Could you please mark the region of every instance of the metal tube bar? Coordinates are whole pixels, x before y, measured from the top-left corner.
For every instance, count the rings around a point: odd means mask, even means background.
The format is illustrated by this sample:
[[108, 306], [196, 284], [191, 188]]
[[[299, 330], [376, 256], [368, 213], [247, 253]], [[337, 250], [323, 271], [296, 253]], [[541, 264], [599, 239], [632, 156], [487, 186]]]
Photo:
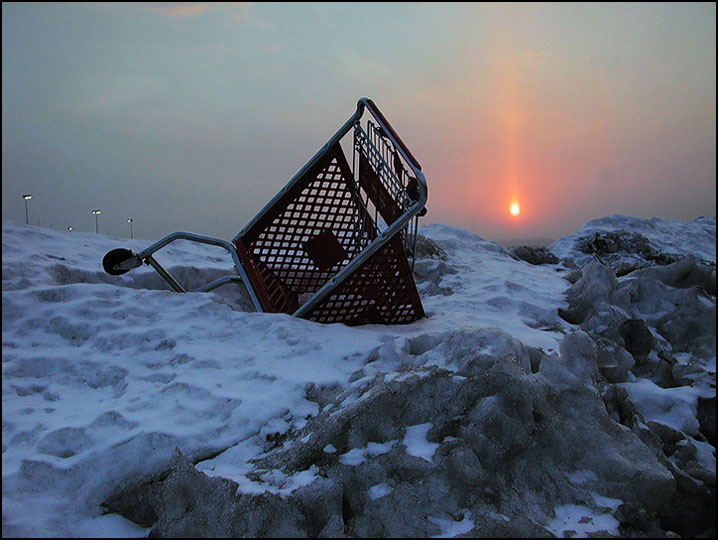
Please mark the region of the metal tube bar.
[[168, 272], [150, 255], [149, 255], [144, 258], [145, 261], [149, 263], [172, 288], [177, 292], [182, 293], [186, 292], [184, 288], [180, 285], [172, 275]]
[[409, 151], [388, 122], [371, 100], [367, 98], [361, 98], [358, 103], [356, 116], [360, 117], [365, 107], [376, 120], [394, 146], [399, 151], [406, 162], [411, 168], [417, 181], [417, 191], [418, 199], [395, 221], [386, 229], [356, 257], [314, 294], [312, 298], [298, 309], [293, 315], [299, 317], [305, 316], [335, 290], [361, 265], [389, 242], [395, 234], [399, 233], [424, 207], [428, 198], [428, 191], [425, 177], [418, 162]]
[[349, 277], [355, 269], [362, 265], [367, 260], [391, 240], [425, 205], [426, 199], [417, 202], [396, 221], [389, 226], [386, 230], [380, 233], [379, 237], [368, 246], [353, 260], [316, 292], [313, 297], [298, 309], [293, 315], [298, 317], [302, 317], [310, 312], [314, 307], [320, 303]]
[[234, 245], [232, 243], [222, 239], [200, 235], [193, 233], [180, 231], [169, 234], [136, 255], [143, 260], [153, 253], [175, 240], [182, 239], [221, 247], [228, 251], [231, 256], [236, 269], [239, 275], [244, 282], [251, 300], [257, 311], [262, 312], [263, 310], [256, 293], [246, 272], [240, 261]]
[[405, 146], [392, 127], [371, 99], [363, 97], [357, 102], [357, 110], [333, 136], [293, 177], [264, 207], [233, 239], [234, 242], [239, 238], [257, 222], [302, 176], [306, 170], [312, 166], [350, 130], [355, 122], [361, 118], [365, 109], [368, 109], [377, 122], [384, 130], [387, 136], [399, 151], [411, 168], [419, 183], [419, 191], [425, 194], [427, 190], [425, 178], [417, 161]]
[[208, 292], [226, 284], [234, 282], [244, 283], [241, 277], [237, 276], [224, 276], [209, 283], [201, 288], [196, 292]]
[[361, 98], [359, 101], [360, 104], [364, 104], [377, 121], [382, 127], [389, 138], [399, 150], [409, 165], [415, 170], [421, 170], [421, 166], [414, 156], [409, 150], [391, 125], [371, 99], [367, 98]]
[[334, 146], [334, 144], [342, 138], [352, 127], [354, 123], [361, 117], [365, 105], [360, 101], [357, 107], [357, 111], [345, 123], [332, 137], [293, 177], [264, 207], [233, 239], [234, 242], [239, 238], [257, 222], [274, 204], [278, 200], [299, 180], [301, 179], [305, 171], [311, 167], [322, 158], [325, 153]]
[[411, 168], [419, 184], [419, 195], [425, 205], [428, 193], [425, 177], [421, 171], [421, 166], [404, 144], [378, 108], [370, 98], [360, 98], [359, 105], [363, 104], [384, 130], [387, 136], [398, 150], [406, 162]]

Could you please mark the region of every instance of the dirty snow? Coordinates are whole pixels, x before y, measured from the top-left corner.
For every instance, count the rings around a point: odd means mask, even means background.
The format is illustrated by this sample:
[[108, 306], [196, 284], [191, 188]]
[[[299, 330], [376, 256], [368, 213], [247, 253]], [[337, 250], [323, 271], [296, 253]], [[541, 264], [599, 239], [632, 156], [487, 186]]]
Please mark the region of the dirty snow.
[[[143, 267], [118, 278], [104, 274], [100, 261], [106, 251], [121, 246], [139, 251], [152, 242], [56, 231], [4, 221], [2, 237], [3, 431], [3, 536], [146, 536], [149, 530], [115, 514], [104, 515], [100, 504], [122, 485], [165, 471], [176, 447], [205, 474], [236, 481], [239, 494], [291, 493], [317, 480], [316, 467], [291, 475], [277, 470], [258, 478], [252, 475], [252, 461], [264, 455], [273, 441], [280, 445], [320, 413], [317, 402], [308, 398], [310, 388], [336, 388], [347, 393], [337, 412], [370, 398], [373, 378], [379, 373], [386, 384], [409, 383], [436, 368], [457, 371], [453, 353], [470, 349], [478, 362], [490, 357], [512, 357], [532, 373], [527, 347], [557, 359], [564, 336], [575, 328], [556, 314], [566, 306], [567, 269], [560, 265], [535, 266], [514, 259], [505, 248], [460, 229], [442, 225], [425, 226], [420, 232], [443, 249], [446, 258], [417, 260], [415, 271], [427, 318], [409, 325], [353, 327], [317, 324], [283, 315], [248, 312], [246, 297], [229, 285], [212, 293], [174, 294], [150, 268]], [[710, 391], [660, 388], [646, 378], [622, 383], [645, 418], [696, 435], [696, 400]], [[695, 252], [703, 259], [715, 261], [715, 217], [711, 225], [615, 217], [590, 222], [590, 228], [629, 227], [641, 232], [667, 250]], [[222, 249], [179, 241], [156, 255], [190, 290], [232, 271], [230, 259]], [[426, 439], [432, 423], [408, 426], [403, 439], [340, 449], [323, 444], [323, 452], [352, 467], [404, 447], [407, 454], [432, 462], [439, 444]], [[597, 493], [598, 510], [573, 504], [557, 504], [554, 519], [540, 525], [555, 535], [584, 535], [599, 531], [618, 535], [613, 500]], [[429, 517], [443, 538], [469, 533], [476, 524], [467, 510], [461, 518]], [[377, 503], [394, 494], [390, 485], [381, 481], [369, 489], [369, 498]], [[571, 478], [575, 484], [590, 484], [595, 478], [593, 471], [580, 469]], [[715, 471], [715, 457], [704, 442], [700, 458]], [[566, 256], [571, 250], [569, 236], [552, 247]]]

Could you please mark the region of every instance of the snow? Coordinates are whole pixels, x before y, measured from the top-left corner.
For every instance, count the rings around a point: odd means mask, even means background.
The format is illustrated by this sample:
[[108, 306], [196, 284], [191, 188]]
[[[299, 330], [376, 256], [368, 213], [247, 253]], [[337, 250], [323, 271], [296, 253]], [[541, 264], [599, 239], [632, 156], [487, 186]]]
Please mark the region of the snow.
[[475, 525], [471, 519], [471, 512], [467, 511], [461, 520], [457, 521], [453, 519], [430, 517], [429, 520], [441, 529], [441, 533], [431, 537], [438, 538], [452, 538], [470, 532]]
[[393, 490], [388, 484], [384, 483], [379, 483], [381, 484], [376, 484], [369, 489], [368, 495], [371, 500], [375, 500], [383, 497], [391, 493]]
[[710, 389], [697, 384], [690, 386], [682, 386], [675, 388], [661, 388], [651, 381], [643, 378], [639, 378], [632, 382], [620, 384], [628, 391], [631, 398], [647, 421], [653, 421], [671, 428], [684, 434], [687, 438], [677, 444], [686, 444], [689, 439], [696, 448], [696, 458], [703, 468], [716, 475], [716, 461], [713, 447], [696, 437], [700, 437], [699, 432], [700, 425], [697, 419], [697, 406], [698, 398], [702, 397], [706, 398], [715, 397], [715, 386]]
[[639, 404], [641, 412], [646, 420], [655, 421], [690, 435], [697, 435], [699, 428], [696, 414], [697, 398], [702, 397], [710, 397], [716, 394], [697, 386], [682, 386], [675, 388], [661, 388], [651, 381], [646, 379], [639, 379], [633, 382], [621, 384], [626, 388], [634, 402]]
[[[298, 489], [309, 485], [317, 479], [318, 468], [313, 465], [308, 469], [292, 475], [286, 475], [277, 470], [262, 475], [262, 483], [266, 485], [265, 490], [274, 493], [287, 495]], [[278, 486], [276, 489], [272, 486]]]
[[339, 456], [339, 461], [344, 464], [352, 466], [362, 464], [365, 460], [365, 451], [362, 449], [353, 449]]
[[601, 508], [615, 512], [620, 506], [623, 502], [622, 500], [603, 496], [595, 493], [593, 493], [592, 496], [596, 504]]
[[569, 474], [568, 477], [571, 482], [575, 484], [584, 484], [584, 483], [597, 480], [596, 474], [592, 471], [588, 470], [580, 470]]
[[[558, 349], [559, 333], [551, 331], [561, 327], [561, 321], [555, 315], [557, 308], [565, 306], [564, 294], [567, 284], [552, 266], [533, 266], [526, 262], [513, 260], [507, 250], [497, 244], [480, 238], [466, 231], [444, 225], [435, 224], [421, 229], [421, 233], [450, 250], [451, 264], [457, 272], [444, 274], [441, 278], [440, 287], [451, 290], [455, 294], [428, 296], [422, 299], [428, 318], [416, 325], [417, 331], [430, 326], [432, 332], [469, 327], [498, 328], [515, 337], [527, 345], [551, 352]], [[420, 293], [425, 288], [419, 285]]]
[[555, 508], [556, 517], [546, 526], [547, 530], [559, 538], [570, 537], [586, 537], [591, 533], [596, 533], [600, 531], [616, 536], [619, 535], [618, 527], [619, 523], [610, 513], [602, 513], [596, 512], [587, 507], [578, 505], [562, 505]]
[[578, 238], [590, 236], [596, 233], [606, 232], [629, 231], [640, 235], [648, 239], [651, 245], [661, 252], [672, 254], [685, 255], [691, 254], [706, 261], [716, 262], [716, 217], [700, 217], [690, 222], [685, 222], [661, 218], [644, 219], [616, 214], [612, 216], [591, 220], [580, 230], [559, 239], [550, 246], [550, 251], [560, 259], [573, 259], [581, 266], [591, 259], [591, 255], [582, 254], [576, 250], [575, 242]]
[[406, 434], [403, 443], [406, 447], [406, 452], [410, 455], [421, 458], [429, 462], [433, 461], [433, 456], [439, 445], [438, 443], [429, 443], [427, 440], [427, 433], [433, 426], [430, 422], [418, 425], [410, 426], [406, 427]]
[[[146, 266], [119, 277], [105, 275], [100, 262], [105, 252], [120, 246], [139, 251], [153, 242], [49, 230], [4, 220], [2, 312], [3, 343], [2, 416], [3, 536], [69, 536], [142, 537], [150, 531], [116, 514], [103, 515], [100, 504], [121, 485], [163, 471], [177, 448], [204, 473], [237, 481], [239, 493], [291, 493], [318, 479], [316, 466], [291, 475], [278, 470], [252, 477], [252, 461], [266, 454], [268, 441], [290, 438], [320, 413], [320, 406], [307, 398], [309, 387], [336, 387], [347, 393], [336, 414], [373, 396], [370, 383], [378, 373], [386, 384], [408, 384], [438, 368], [456, 372], [465, 367], [455, 362], [452, 351], [469, 348], [477, 361], [492, 356], [513, 358], [531, 372], [525, 347], [558, 356], [563, 338], [573, 328], [556, 314], [566, 306], [566, 270], [560, 265], [533, 266], [513, 258], [505, 248], [460, 229], [435, 224], [419, 231], [443, 248], [447, 260], [417, 260], [417, 283], [428, 318], [409, 325], [348, 327], [341, 324], [322, 325], [280, 314], [262, 314], [240, 309], [247, 303], [230, 285], [211, 293], [175, 294]], [[710, 465], [710, 451], [697, 438], [696, 399], [716, 395], [701, 387], [661, 388], [645, 378], [623, 384], [645, 417], [686, 432], [698, 447], [705, 465]], [[705, 228], [656, 219], [645, 221], [615, 217], [590, 222], [590, 228], [633, 227], [670, 252], [692, 251], [705, 260], [715, 260], [715, 237], [696, 232]], [[156, 258], [191, 289], [232, 271], [231, 262], [223, 249], [181, 241], [161, 251]], [[439, 444], [426, 440], [432, 423], [407, 425], [404, 438], [346, 448], [323, 444], [323, 453], [352, 468], [397, 450], [433, 463]], [[580, 535], [602, 530], [616, 535], [613, 500], [597, 495], [596, 503], [608, 513], [574, 505], [556, 505], [556, 519], [543, 525], [558, 536], [571, 529]], [[429, 518], [445, 538], [470, 532], [475, 524], [469, 511], [459, 520], [438, 516]], [[368, 492], [370, 500], [386, 500], [394, 495], [392, 485], [378, 481]], [[593, 471], [577, 470], [570, 479], [577, 484], [590, 484]], [[556, 243], [553, 249], [569, 253], [570, 237]], [[500, 405], [487, 398], [486, 415]], [[463, 373], [454, 377], [456, 385], [466, 379]]]
[[358, 448], [354, 448], [339, 456], [339, 462], [346, 465], [355, 466], [365, 462], [368, 456], [376, 456], [388, 453], [397, 441], [389, 441], [385, 443], [368, 443], [366, 447]]

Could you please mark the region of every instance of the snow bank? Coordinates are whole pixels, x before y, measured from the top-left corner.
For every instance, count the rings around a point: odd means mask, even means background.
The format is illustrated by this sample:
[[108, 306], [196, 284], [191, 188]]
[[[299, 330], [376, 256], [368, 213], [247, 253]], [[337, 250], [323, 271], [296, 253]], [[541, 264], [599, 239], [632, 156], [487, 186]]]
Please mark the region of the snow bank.
[[[434, 225], [422, 229], [414, 275], [428, 318], [403, 326], [316, 324], [284, 315], [252, 313], [242, 286], [228, 286], [211, 293], [174, 294], [147, 266], [116, 278], [103, 273], [100, 261], [106, 251], [121, 246], [141, 251], [149, 242], [120, 240], [92, 234], [64, 233], [3, 221], [3, 536], [210, 536], [450, 536], [462, 534], [534, 536], [567, 532], [619, 534], [705, 531], [704, 518], [692, 519], [691, 506], [703, 511], [715, 488], [715, 458], [705, 434], [710, 432], [710, 399], [715, 409], [715, 299], [694, 283], [680, 287], [663, 276], [635, 273], [621, 277], [589, 265], [570, 285], [565, 260], [582, 261], [570, 239], [559, 240], [551, 249], [565, 264], [529, 265], [500, 246], [454, 227]], [[715, 218], [698, 220], [693, 224], [615, 217], [606, 219], [644, 234], [658, 248], [715, 261]], [[223, 249], [178, 241], [156, 256], [189, 290], [233, 270]], [[684, 227], [700, 232], [686, 240]]]
[[590, 246], [592, 242], [606, 263], [616, 266], [623, 265], [636, 267], [654, 264], [656, 259], [673, 262], [682, 256], [691, 255], [707, 262], [716, 262], [716, 217], [700, 217], [691, 222], [686, 222], [661, 218], [643, 219], [615, 214], [617, 215], [592, 220], [579, 230], [559, 239], [550, 246], [550, 251], [571, 268], [581, 267], [595, 257]]

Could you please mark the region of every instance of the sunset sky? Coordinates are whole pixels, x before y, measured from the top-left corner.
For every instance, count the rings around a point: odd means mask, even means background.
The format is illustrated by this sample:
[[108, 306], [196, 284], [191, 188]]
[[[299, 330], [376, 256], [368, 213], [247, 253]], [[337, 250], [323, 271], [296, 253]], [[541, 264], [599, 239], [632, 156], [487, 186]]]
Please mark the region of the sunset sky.
[[[100, 233], [128, 237], [127, 217], [133, 217], [135, 236], [153, 240], [178, 229], [231, 239], [354, 112], [358, 98], [368, 96], [377, 103], [423, 166], [429, 189], [428, 213], [423, 222], [461, 226], [487, 239], [554, 238], [574, 231], [590, 219], [615, 214], [688, 220], [716, 213], [716, 4], [540, 4], [292, 4], [184, 4], [2, 3], [2, 218], [25, 222], [24, 193], [32, 193], [29, 223], [62, 230], [95, 231], [94, 208], [101, 208]], [[521, 207], [516, 217], [508, 211], [513, 202]]]

